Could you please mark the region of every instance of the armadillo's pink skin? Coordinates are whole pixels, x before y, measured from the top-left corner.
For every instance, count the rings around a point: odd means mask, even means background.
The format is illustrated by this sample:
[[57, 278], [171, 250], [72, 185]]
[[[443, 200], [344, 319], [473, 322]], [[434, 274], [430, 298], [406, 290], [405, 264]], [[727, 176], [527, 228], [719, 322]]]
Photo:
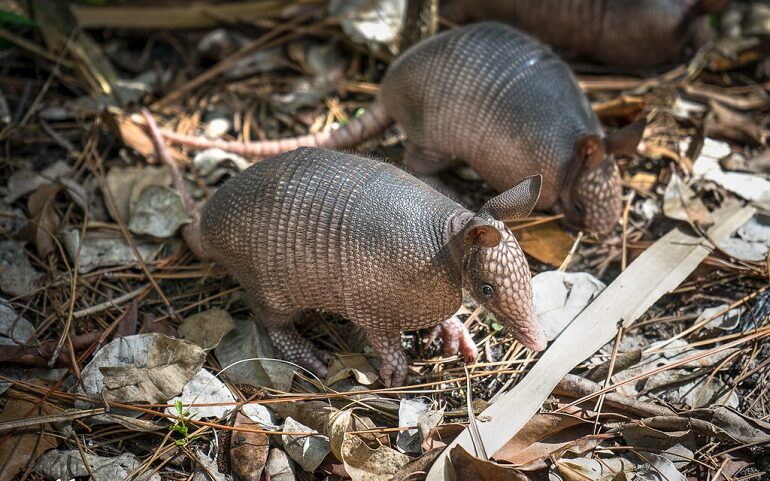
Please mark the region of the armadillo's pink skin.
[[707, 14], [710, 10], [723, 8], [727, 1], [702, 0], [447, 0], [442, 3], [442, 16], [453, 22], [464, 23], [491, 20], [508, 23], [536, 37], [545, 43], [559, 49], [570, 57], [592, 60], [611, 65], [634, 67], [649, 67], [679, 61], [684, 45], [699, 41], [708, 22]]
[[[530, 342], [532, 332], [538, 331], [533, 315], [529, 268], [519, 245], [504, 224], [486, 213], [474, 214], [412, 176], [390, 164], [333, 151], [303, 148], [258, 163], [226, 182], [203, 208], [201, 222], [202, 245], [209, 257], [226, 268], [248, 293], [256, 315], [265, 325], [274, 343], [286, 358], [320, 374], [325, 374], [325, 359], [292, 326], [294, 315], [309, 309], [338, 313], [362, 327], [382, 360], [381, 375], [387, 385], [400, 385], [406, 377], [406, 361], [400, 345], [400, 331], [432, 327], [450, 318], [461, 305], [463, 285], [469, 289], [529, 346], [541, 349], [546, 346]], [[449, 323], [448, 343], [456, 341], [468, 361], [475, 357], [475, 347], [467, 333], [454, 323]], [[503, 240], [493, 247], [481, 247], [467, 240], [469, 229], [478, 224]], [[511, 191], [530, 200], [525, 216], [537, 200], [537, 192]], [[504, 212], [497, 202], [487, 212]]]

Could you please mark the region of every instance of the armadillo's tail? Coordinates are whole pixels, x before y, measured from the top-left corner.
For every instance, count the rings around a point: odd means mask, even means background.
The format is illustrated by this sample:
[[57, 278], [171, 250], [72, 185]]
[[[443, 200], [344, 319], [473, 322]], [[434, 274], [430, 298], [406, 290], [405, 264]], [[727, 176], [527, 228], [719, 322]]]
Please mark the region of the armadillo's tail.
[[364, 141], [383, 131], [390, 125], [391, 121], [382, 105], [379, 101], [374, 101], [362, 116], [353, 119], [346, 124], [336, 129], [290, 138], [244, 143], [229, 141], [204, 139], [203, 137], [183, 135], [163, 130], [163, 138], [173, 143], [185, 145], [189, 147], [201, 149], [208, 148], [217, 148], [246, 157], [266, 157], [294, 150], [300, 147], [315, 147], [333, 149], [351, 147]]
[[169, 152], [164, 140], [164, 136], [161, 132], [150, 113], [147, 109], [143, 108], [142, 113], [147, 123], [148, 131], [155, 146], [157, 155], [160, 161], [166, 165], [170, 170], [172, 179], [172, 184], [181, 197], [186, 211], [193, 219], [191, 223], [185, 224], [181, 227], [182, 236], [190, 249], [196, 257], [202, 260], [210, 259], [203, 246], [200, 228], [200, 209], [195, 203], [188, 191], [186, 184], [177, 164]]

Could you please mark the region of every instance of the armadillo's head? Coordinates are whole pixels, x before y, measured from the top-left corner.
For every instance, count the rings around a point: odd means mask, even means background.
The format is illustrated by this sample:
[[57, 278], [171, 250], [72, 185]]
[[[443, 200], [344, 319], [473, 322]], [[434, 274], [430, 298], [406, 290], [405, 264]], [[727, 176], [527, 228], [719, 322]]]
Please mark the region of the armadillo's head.
[[545, 349], [547, 341], [537, 322], [533, 307], [530, 271], [525, 257], [516, 239], [502, 221], [511, 220], [528, 216], [538, 199], [540, 190], [541, 176], [537, 175], [525, 179], [516, 186], [492, 199], [462, 228], [463, 257], [462, 262], [464, 287], [472, 294], [474, 298], [495, 314], [499, 321], [524, 345], [536, 352]]
[[621, 177], [614, 159], [615, 154], [633, 155], [643, 134], [646, 123], [643, 119], [602, 138], [593, 134], [585, 135], [576, 142], [575, 157], [568, 173], [561, 196], [567, 223], [600, 235], [606, 234], [612, 231], [621, 215], [622, 209], [622, 198]]

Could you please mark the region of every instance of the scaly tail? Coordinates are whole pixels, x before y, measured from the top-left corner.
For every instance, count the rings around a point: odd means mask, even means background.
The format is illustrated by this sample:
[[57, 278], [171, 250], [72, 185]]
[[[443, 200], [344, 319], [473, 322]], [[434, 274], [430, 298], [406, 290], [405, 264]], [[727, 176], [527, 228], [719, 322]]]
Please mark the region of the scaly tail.
[[186, 211], [194, 219], [190, 224], [184, 224], [181, 228], [182, 236], [192, 253], [201, 260], [205, 260], [210, 259], [203, 248], [200, 227], [200, 210], [193, 200], [188, 191], [183, 177], [176, 163], [170, 154], [164, 140], [163, 135], [158, 127], [149, 111], [143, 107], [142, 113], [147, 123], [148, 131], [155, 146], [157, 155], [160, 161], [169, 167], [171, 173], [173, 186], [177, 191], [181, 197]]
[[244, 143], [229, 141], [207, 139], [203, 137], [182, 135], [169, 131], [162, 131], [163, 138], [173, 143], [179, 144], [198, 149], [217, 148], [246, 157], [267, 157], [294, 150], [300, 147], [315, 147], [333, 149], [351, 147], [360, 143], [381, 132], [390, 125], [391, 121], [380, 101], [375, 101], [361, 117], [355, 118], [345, 125], [337, 129], [290, 138]]

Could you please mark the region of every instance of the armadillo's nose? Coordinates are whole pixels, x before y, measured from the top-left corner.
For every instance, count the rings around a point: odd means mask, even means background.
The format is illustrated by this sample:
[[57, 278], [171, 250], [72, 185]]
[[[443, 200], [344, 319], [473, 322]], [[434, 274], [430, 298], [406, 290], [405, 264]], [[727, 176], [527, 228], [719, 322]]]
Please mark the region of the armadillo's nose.
[[544, 332], [535, 325], [530, 329], [517, 329], [514, 334], [518, 341], [526, 347], [535, 352], [542, 351], [546, 349], [548, 341]]

